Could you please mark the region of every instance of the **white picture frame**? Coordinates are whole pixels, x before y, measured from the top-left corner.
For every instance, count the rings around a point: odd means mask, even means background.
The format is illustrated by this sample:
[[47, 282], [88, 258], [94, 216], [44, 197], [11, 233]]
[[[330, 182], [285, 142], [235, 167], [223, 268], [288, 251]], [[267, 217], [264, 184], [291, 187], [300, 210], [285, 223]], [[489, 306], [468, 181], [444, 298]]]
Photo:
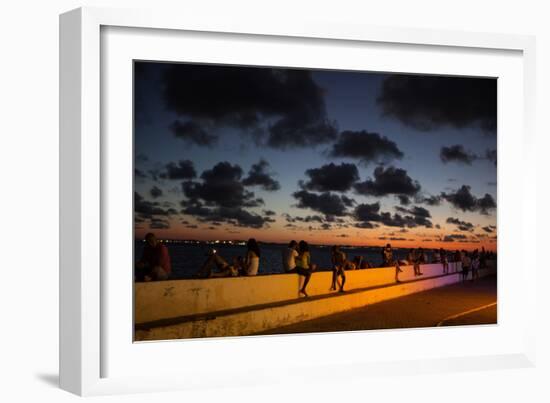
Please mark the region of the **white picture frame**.
[[[356, 375], [412, 373], [533, 366], [535, 361], [535, 320], [526, 315], [517, 321], [519, 310], [507, 304], [506, 271], [514, 257], [520, 257], [524, 264], [511, 301], [520, 303], [525, 312], [534, 312], [536, 280], [535, 255], [527, 253], [527, 234], [535, 231], [536, 220], [535, 197], [527, 198], [524, 191], [512, 196], [506, 181], [521, 181], [521, 189], [534, 189], [536, 174], [532, 159], [534, 142], [535, 41], [529, 36], [362, 26], [308, 19], [296, 23], [242, 18], [218, 19], [147, 10], [123, 10], [96, 8], [82, 8], [60, 15], [60, 382], [62, 388], [80, 395], [90, 395], [252, 384], [277, 381], [294, 382], [288, 369], [299, 365], [291, 359], [277, 361], [276, 353], [282, 351], [302, 351], [310, 359], [301, 379], [333, 379], [335, 374], [351, 371]], [[234, 338], [203, 341], [192, 340], [184, 344], [164, 342], [157, 346], [147, 343], [135, 347], [125, 335], [120, 339], [130, 344], [126, 350], [113, 342], [107, 328], [114, 322], [108, 318], [118, 315], [131, 315], [124, 304], [111, 301], [105, 268], [113, 252], [104, 235], [110, 200], [108, 182], [114, 174], [107, 169], [108, 154], [117, 148], [101, 135], [109, 129], [103, 120], [105, 116], [102, 94], [108, 92], [110, 83], [102, 81], [103, 32], [111, 27], [121, 30], [144, 29], [151, 33], [179, 33], [192, 32], [195, 37], [212, 34], [219, 38], [236, 36], [274, 42], [294, 41], [302, 46], [310, 46], [317, 41], [328, 41], [333, 48], [370, 44], [414, 48], [418, 51], [450, 52], [456, 59], [463, 50], [480, 55], [492, 53], [514, 54], [509, 75], [521, 97], [517, 120], [501, 127], [500, 115], [513, 112], [512, 105], [499, 106], [499, 300], [499, 319], [504, 310], [515, 309], [508, 322], [481, 332], [478, 336], [487, 338], [504, 336], [505, 342], [484, 355], [482, 342], [470, 355], [463, 355], [458, 349], [448, 356], [437, 350], [399, 357], [400, 349], [386, 359], [358, 354], [344, 361], [328, 361], [315, 355], [315, 350], [308, 347], [338, 337], [351, 347], [366, 336], [361, 332], [343, 335], [306, 336], [300, 335], [263, 338]], [[132, 353], [151, 360], [145, 366], [157, 365], [164, 355], [186, 352], [186, 364], [166, 365], [166, 369], [155, 377], [145, 371], [135, 373], [124, 367], [114, 371], [106, 364], [119, 350], [131, 355], [119, 355], [117, 359], [132, 362]], [[411, 332], [400, 330], [370, 335], [368, 340], [392, 339], [392, 344], [414, 336]], [[229, 351], [238, 351], [243, 362], [235, 363], [240, 376], [228, 375], [220, 356], [231, 357]], [[445, 333], [422, 333], [428, 344], [439, 338], [464, 337], [464, 329], [445, 329]], [[483, 66], [463, 66], [466, 73], [483, 75]], [[508, 160], [514, 151], [521, 155], [513, 173]], [[515, 245], [514, 250], [501, 250], [502, 245]], [[241, 375], [247, 371], [255, 372], [253, 379]], [[265, 355], [266, 347], [276, 355]], [[113, 309], [115, 303], [124, 308]]]

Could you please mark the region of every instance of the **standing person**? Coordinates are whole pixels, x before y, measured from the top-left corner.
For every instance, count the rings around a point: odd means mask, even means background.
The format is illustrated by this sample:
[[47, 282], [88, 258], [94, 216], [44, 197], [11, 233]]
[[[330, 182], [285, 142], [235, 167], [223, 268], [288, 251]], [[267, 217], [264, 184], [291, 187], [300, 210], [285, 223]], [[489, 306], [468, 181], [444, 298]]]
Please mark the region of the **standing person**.
[[448, 255], [446, 251], [442, 248], [440, 248], [440, 252], [439, 252], [443, 269], [443, 274], [448, 274], [449, 272], [449, 268]]
[[458, 264], [462, 262], [462, 255], [460, 251], [458, 250], [456, 250], [454, 254], [454, 258], [455, 266], [454, 264], [455, 269], [454, 271], [455, 273], [458, 272]]
[[487, 264], [486, 261], [487, 255], [484, 247], [483, 246], [481, 251], [480, 258], [480, 269], [485, 269], [487, 268]]
[[419, 262], [418, 259], [416, 251], [414, 249], [410, 249], [409, 254], [408, 252], [407, 258], [408, 264], [413, 266], [414, 274], [416, 276], [420, 275], [420, 270], [418, 262]]
[[310, 279], [312, 271], [315, 270], [315, 266], [311, 262], [311, 257], [308, 244], [303, 240], [301, 240], [298, 245], [298, 257], [296, 261], [296, 267], [295, 269], [296, 273], [305, 277], [303, 285], [299, 291], [299, 293], [304, 295], [306, 298], [308, 295], [306, 289], [308, 283]]
[[424, 248], [419, 248], [418, 257], [419, 255], [419, 263], [422, 264], [427, 264], [428, 262], [428, 260], [427, 255], [423, 249]]
[[422, 248], [418, 248], [416, 251], [416, 264], [417, 268], [416, 268], [418, 275], [423, 275], [420, 268], [422, 264], [425, 264], [426, 260], [426, 256]]
[[394, 263], [393, 255], [393, 251], [391, 245], [391, 244], [388, 243], [384, 249], [383, 251], [383, 255], [384, 261], [383, 266], [386, 267], [392, 266]]
[[289, 244], [287, 248], [283, 252], [283, 266], [286, 273], [295, 273], [299, 275], [304, 277], [303, 287], [299, 290], [301, 294], [303, 289], [303, 295], [307, 296], [307, 293], [305, 291], [306, 287], [309, 282], [311, 275], [312, 274], [310, 270], [304, 269], [297, 265], [300, 254], [297, 249], [298, 249], [298, 243], [293, 239]]
[[344, 286], [346, 278], [345, 275], [345, 268], [347, 260], [345, 254], [341, 251], [339, 245], [332, 246], [331, 255], [331, 259], [333, 267], [332, 272], [333, 272], [332, 279], [332, 284], [330, 290], [336, 290], [336, 286], [337, 278], [341, 276], [341, 282], [339, 292], [344, 292]]
[[472, 272], [472, 276], [471, 280], [473, 281], [479, 278], [479, 277], [480, 258], [478, 250], [476, 249], [473, 254], [472, 259], [471, 266]]
[[171, 273], [171, 261], [167, 247], [159, 241], [153, 233], [149, 233], [145, 235], [145, 241], [146, 243], [140, 259], [136, 264], [136, 268], [135, 275], [136, 281], [155, 281], [168, 279]]
[[402, 282], [399, 279], [399, 273], [403, 272], [403, 271], [400, 267], [400, 263], [398, 258], [395, 262], [395, 280], [397, 283]]
[[464, 251], [463, 250], [462, 265], [462, 280], [464, 283], [467, 279], [471, 265], [471, 261], [472, 261], [469, 255], [469, 254]]
[[432, 263], [441, 263], [441, 256], [440, 252], [436, 249], [434, 249], [432, 256]]
[[260, 255], [261, 255], [259, 246], [257, 242], [254, 238], [250, 238], [247, 243], [247, 253], [243, 262], [242, 269], [244, 276], [257, 276], [259, 268]]

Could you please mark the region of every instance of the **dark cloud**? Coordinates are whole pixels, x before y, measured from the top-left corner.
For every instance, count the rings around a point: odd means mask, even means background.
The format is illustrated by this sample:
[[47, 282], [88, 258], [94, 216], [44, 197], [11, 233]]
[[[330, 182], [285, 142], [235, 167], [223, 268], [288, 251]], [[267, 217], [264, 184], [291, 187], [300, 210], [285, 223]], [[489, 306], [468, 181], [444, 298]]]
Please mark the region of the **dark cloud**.
[[482, 198], [478, 198], [471, 193], [471, 186], [463, 185], [462, 187], [451, 193], [442, 192], [441, 197], [451, 204], [455, 208], [463, 211], [478, 212], [487, 216], [492, 210], [496, 209], [496, 203], [492, 196], [486, 193]]
[[235, 226], [255, 228], [262, 228], [266, 224], [275, 221], [268, 217], [249, 212], [239, 207], [206, 207], [197, 204], [195, 205], [186, 207], [182, 211], [182, 213], [194, 216], [201, 221], [213, 223], [214, 222], [225, 222]]
[[201, 175], [202, 182], [193, 181], [183, 182], [182, 186], [184, 195], [190, 200], [203, 200], [206, 205], [232, 208], [241, 207], [256, 207], [263, 204], [263, 200], [255, 198], [254, 192], [247, 191], [241, 181], [243, 172], [240, 166], [231, 164], [228, 162], [220, 162], [211, 169], [204, 171]]
[[306, 70], [210, 65], [175, 64], [166, 69], [163, 76], [164, 91], [163, 96], [166, 107], [170, 110], [193, 121], [199, 127], [233, 127], [262, 138], [263, 142], [270, 147], [281, 149], [296, 147], [312, 146], [331, 141], [336, 137], [337, 131], [334, 124], [327, 117], [323, 91], [313, 80], [310, 72]]
[[370, 229], [377, 228], [378, 226], [378, 224], [374, 224], [370, 222], [359, 222], [354, 224], [354, 225], [356, 228], [365, 229]]
[[153, 198], [157, 198], [161, 196], [162, 196], [163, 193], [161, 189], [156, 186], [153, 186], [150, 190], [150, 194]]
[[275, 191], [280, 189], [280, 185], [279, 182], [272, 178], [270, 173], [268, 171], [269, 163], [262, 158], [258, 163], [252, 165], [248, 176], [242, 181], [243, 185], [248, 186], [261, 186], [264, 190], [269, 191]]
[[474, 226], [472, 223], [464, 221], [459, 220], [458, 218], [448, 217], [446, 221], [448, 223], [456, 225], [460, 231], [466, 231], [471, 232], [474, 230]]
[[139, 169], [135, 168], [137, 169], [134, 169], [134, 174], [136, 178], [138, 178], [143, 179], [147, 177], [147, 176], [144, 172]]
[[491, 195], [486, 193], [483, 197], [477, 200], [477, 205], [479, 210], [481, 214], [488, 215], [492, 210], [496, 209], [496, 203], [494, 199]]
[[471, 163], [479, 158], [476, 154], [465, 150], [462, 145], [454, 145], [448, 147], [446, 146], [442, 147], [440, 153], [440, 158], [443, 163], [456, 162], [471, 165]]
[[[345, 163], [338, 165], [331, 163], [318, 168], [307, 169], [305, 173], [310, 179], [306, 182], [301, 181], [300, 185], [303, 189], [308, 190], [322, 192], [332, 191], [343, 192], [350, 190], [353, 184], [359, 180], [359, 175], [357, 167], [353, 164]], [[346, 202], [350, 202], [351, 199], [346, 198]]]
[[410, 205], [411, 201], [409, 197], [405, 195], [399, 195], [397, 196], [401, 205], [405, 206]]
[[178, 138], [184, 140], [187, 144], [192, 145], [194, 144], [200, 146], [212, 147], [218, 142], [218, 138], [216, 135], [210, 134], [201, 126], [197, 123], [193, 121], [182, 122], [179, 120], [175, 120], [169, 127], [173, 134]]
[[496, 226], [490, 225], [488, 226], [486, 226], [482, 227], [483, 230], [488, 233], [492, 233], [496, 230]]
[[372, 133], [365, 131], [343, 131], [340, 135], [337, 141], [328, 154], [333, 157], [343, 157], [356, 159], [364, 163], [368, 163], [389, 162], [396, 159], [401, 159], [404, 155], [402, 151], [397, 147], [396, 143], [390, 140], [386, 137], [382, 137], [377, 133]]
[[415, 198], [415, 202], [418, 203], [425, 204], [431, 206], [436, 206], [440, 205], [442, 199], [441, 196], [431, 195], [430, 196], [422, 195], [423, 196], [418, 196]]
[[496, 166], [497, 164], [497, 150], [495, 149], [487, 149], [485, 153], [485, 158], [491, 162]]
[[309, 192], [305, 190], [294, 192], [293, 196], [298, 202], [296, 207], [303, 208], [307, 208], [321, 213], [327, 215], [340, 216], [347, 215], [346, 206], [340, 196], [327, 192], [319, 194]]
[[299, 222], [310, 223], [316, 222], [318, 223], [322, 223], [326, 220], [324, 218], [318, 215], [309, 215], [304, 217], [296, 216], [294, 217], [287, 213], [284, 213], [283, 216], [288, 223], [295, 223]]
[[421, 207], [416, 206], [412, 208], [408, 209], [398, 206], [395, 208], [399, 211], [408, 215], [392, 214], [388, 212], [380, 212], [380, 202], [369, 204], [359, 204], [354, 211], [354, 218], [361, 222], [362, 228], [370, 228], [374, 227], [374, 223], [378, 223], [392, 227], [405, 227], [412, 228], [420, 226], [424, 226], [428, 228], [432, 228], [432, 222], [428, 219], [432, 217], [429, 211]]
[[153, 217], [150, 221], [149, 226], [150, 229], [166, 229], [170, 228], [170, 224], [169, 223], [166, 219]]
[[465, 235], [461, 234], [450, 234], [452, 235], [447, 235], [441, 240], [444, 242], [453, 242], [456, 240], [463, 241], [467, 239], [467, 238]]
[[336, 237], [344, 238], [348, 238], [350, 236], [347, 234], [338, 234], [340, 235], [336, 235]]
[[443, 126], [450, 126], [455, 128], [478, 127], [489, 133], [496, 134], [497, 102], [497, 79], [462, 77], [452, 77], [417, 75], [391, 75], [383, 81], [382, 89], [377, 101], [382, 108], [384, 115], [395, 118], [406, 125], [422, 131], [431, 131]]
[[352, 199], [347, 197], [344, 195], [341, 196], [342, 201], [347, 207], [351, 207], [356, 204], [356, 201]]
[[386, 168], [382, 166], [378, 166], [374, 171], [374, 180], [368, 178], [366, 181], [355, 184], [354, 188], [356, 192], [363, 195], [380, 196], [384, 196], [393, 194], [398, 195], [411, 196], [415, 195], [419, 192], [421, 187], [417, 180], [415, 181], [408, 175], [406, 170], [390, 166]]
[[[399, 206], [395, 206], [396, 210], [400, 212], [408, 215], [404, 216], [404, 220], [407, 222], [406, 226], [408, 227], [423, 226], [428, 228], [432, 228], [432, 222], [430, 221], [431, 213], [426, 209], [422, 207], [416, 206], [410, 208], [406, 208]], [[411, 217], [414, 224], [414, 226], [411, 222]]]
[[262, 199], [255, 197], [254, 193], [246, 190], [242, 180], [243, 171], [240, 166], [231, 164], [227, 162], [220, 162], [211, 169], [204, 171], [200, 177], [201, 181], [188, 181], [181, 184], [186, 199], [181, 201], [182, 208], [182, 214], [191, 215], [204, 222], [223, 222], [242, 227], [261, 228], [275, 220], [271, 217], [274, 213], [270, 211], [261, 215], [247, 210], [245, 208], [258, 207], [264, 204]]
[[192, 161], [188, 160], [180, 160], [177, 164], [173, 162], [168, 163], [165, 167], [167, 171], [159, 173], [159, 177], [163, 179], [177, 180], [181, 180], [194, 179], [197, 175]]
[[354, 216], [356, 220], [364, 222], [375, 222], [380, 221], [381, 218], [379, 213], [380, 207], [380, 203], [376, 202], [371, 204], [365, 203], [357, 205], [354, 212]]
[[269, 216], [275, 216], [276, 214], [276, 212], [271, 210], [263, 210], [264, 215]]
[[178, 213], [175, 209], [167, 207], [158, 202], [149, 201], [144, 199], [138, 192], [134, 192], [134, 211], [137, 216], [143, 219], [150, 219], [156, 216], [165, 216], [174, 215]]

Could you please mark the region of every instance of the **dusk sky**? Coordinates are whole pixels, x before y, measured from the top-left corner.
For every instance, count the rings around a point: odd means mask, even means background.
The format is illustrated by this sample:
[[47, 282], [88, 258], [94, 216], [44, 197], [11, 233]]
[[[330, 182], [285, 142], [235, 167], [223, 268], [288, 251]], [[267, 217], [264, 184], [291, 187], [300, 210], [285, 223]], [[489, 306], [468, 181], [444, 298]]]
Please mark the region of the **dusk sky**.
[[266, 242], [285, 242], [303, 239], [311, 243], [378, 246], [390, 242], [393, 246], [458, 249], [496, 249], [496, 133], [497, 87], [495, 79], [400, 75], [363, 72], [308, 70], [210, 65], [135, 62], [135, 233], [137, 238], [153, 231], [159, 238], [214, 240], [256, 239]]

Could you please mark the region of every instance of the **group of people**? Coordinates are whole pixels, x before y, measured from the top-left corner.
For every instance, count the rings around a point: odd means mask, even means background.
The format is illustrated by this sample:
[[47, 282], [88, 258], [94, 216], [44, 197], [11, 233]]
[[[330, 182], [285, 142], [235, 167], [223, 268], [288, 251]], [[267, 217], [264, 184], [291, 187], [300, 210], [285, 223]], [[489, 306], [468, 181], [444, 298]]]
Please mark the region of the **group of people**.
[[[479, 277], [479, 270], [486, 267], [488, 259], [493, 258], [492, 253], [484, 250], [469, 252], [463, 250], [447, 251], [442, 248], [431, 251], [431, 263], [424, 248], [410, 249], [405, 260], [395, 259], [391, 244], [387, 244], [381, 251], [382, 259], [382, 267], [395, 267], [395, 278], [398, 283], [402, 265], [412, 265], [415, 277], [422, 275], [421, 264], [434, 263], [441, 263], [443, 268], [443, 274], [449, 274], [449, 262], [460, 262], [462, 267], [462, 280], [466, 281], [471, 270], [472, 274], [472, 281]], [[261, 253], [259, 245], [255, 238], [250, 238], [246, 245], [246, 256], [236, 256], [229, 262], [221, 256], [215, 249], [211, 249], [207, 254], [206, 260], [196, 276], [204, 278], [219, 277], [254, 276], [258, 274]], [[167, 247], [156, 239], [154, 233], [148, 233], [145, 237], [145, 245], [141, 258], [136, 264], [135, 275], [136, 281], [155, 281], [168, 279], [172, 271], [170, 258]], [[285, 273], [294, 273], [304, 278], [298, 293], [304, 296], [308, 296], [306, 289], [312, 274], [317, 268], [316, 264], [312, 262], [308, 243], [303, 240], [299, 242], [292, 240], [282, 252], [282, 263]], [[338, 245], [331, 246], [332, 280], [330, 290], [338, 290], [343, 293], [346, 280], [346, 271], [369, 268], [373, 266], [361, 256], [356, 256], [351, 261]]]
[[[247, 241], [247, 251], [245, 257], [240, 256], [233, 258], [231, 263], [228, 263], [223, 257], [219, 255], [215, 249], [211, 249], [207, 255], [207, 259], [199, 271], [198, 276], [201, 277], [221, 277], [244, 276], [254, 276], [258, 274], [261, 252], [257, 241], [253, 237]], [[212, 268], [217, 268], [217, 271], [213, 271]]]
[[486, 252], [484, 248], [480, 251], [477, 249], [472, 252], [468, 252], [465, 250], [447, 251], [442, 248], [433, 250], [432, 255], [431, 262], [428, 261], [428, 257], [426, 252], [423, 248], [411, 249], [408, 252], [406, 261], [400, 261], [394, 258], [393, 251], [390, 244], [387, 244], [382, 250], [383, 267], [396, 267], [396, 281], [398, 281], [398, 273], [402, 271], [400, 265], [412, 265], [415, 276], [423, 275], [420, 269], [421, 265], [429, 263], [437, 264], [438, 263], [442, 264], [443, 274], [449, 274], [449, 262], [461, 263], [461, 272], [463, 281], [467, 280], [470, 271], [472, 272], [472, 276], [471, 280], [473, 281], [479, 278], [479, 269], [483, 269], [487, 267], [487, 260], [494, 257], [492, 252]]

